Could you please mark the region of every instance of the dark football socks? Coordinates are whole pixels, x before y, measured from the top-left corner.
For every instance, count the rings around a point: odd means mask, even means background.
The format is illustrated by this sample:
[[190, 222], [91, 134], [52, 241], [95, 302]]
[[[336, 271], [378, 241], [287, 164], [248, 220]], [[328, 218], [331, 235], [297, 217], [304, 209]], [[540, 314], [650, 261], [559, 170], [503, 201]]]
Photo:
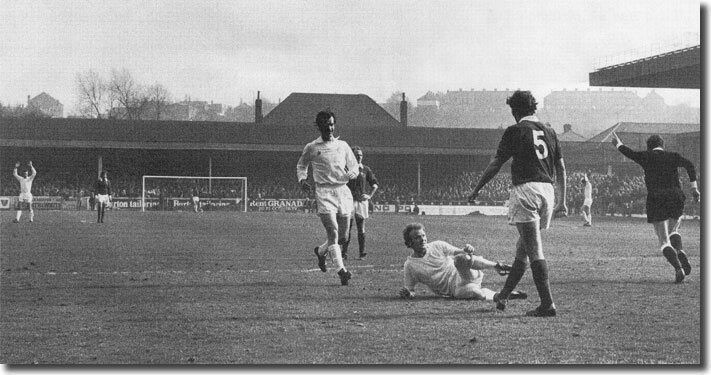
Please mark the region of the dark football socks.
[[508, 299], [509, 295], [515, 288], [518, 284], [525, 273], [527, 266], [525, 262], [520, 260], [516, 259], [512, 265], [512, 269], [508, 276], [502, 289], [499, 296], [500, 299]]
[[553, 303], [549, 282], [547, 261], [545, 259], [541, 259], [530, 263], [533, 277], [541, 302], [541, 306], [546, 307], [551, 306]]
[[670, 244], [678, 251], [683, 250], [682, 245], [682, 239], [680, 234], [678, 233], [674, 233], [669, 236]]

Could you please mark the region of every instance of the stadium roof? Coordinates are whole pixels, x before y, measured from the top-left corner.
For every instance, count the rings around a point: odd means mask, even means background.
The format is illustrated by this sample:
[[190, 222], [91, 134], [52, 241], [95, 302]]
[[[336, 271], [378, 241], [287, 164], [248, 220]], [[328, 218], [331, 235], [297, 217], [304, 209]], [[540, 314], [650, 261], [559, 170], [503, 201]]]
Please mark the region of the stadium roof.
[[319, 111], [330, 110], [336, 114], [336, 127], [391, 127], [402, 128], [401, 123], [394, 118], [384, 109], [368, 96], [363, 94], [329, 94], [307, 93], [292, 93], [275, 108], [264, 117], [263, 125], [279, 125], [305, 127], [313, 129], [316, 115]]
[[589, 139], [588, 142], [598, 143], [607, 142], [610, 140], [610, 136], [612, 132], [619, 134], [627, 133], [640, 134], [668, 134], [672, 135], [687, 133], [700, 132], [700, 124], [666, 123], [648, 123], [626, 122], [620, 122]]
[[[0, 147], [64, 147], [87, 148], [144, 149], [208, 150], [273, 151], [302, 151], [305, 144], [317, 138], [319, 134], [315, 126], [306, 124], [272, 124], [213, 122], [167, 121], [144, 121], [48, 118], [13, 118], [3, 120], [0, 129]], [[359, 145], [367, 149], [369, 153], [394, 154], [490, 155], [494, 153], [504, 129], [458, 129], [388, 126], [364, 128], [355, 125], [341, 124], [339, 118], [336, 128], [336, 135], [345, 140], [351, 145]]]
[[589, 81], [591, 86], [628, 87], [701, 89], [701, 45], [698, 45], [631, 61], [601, 68], [589, 74]]

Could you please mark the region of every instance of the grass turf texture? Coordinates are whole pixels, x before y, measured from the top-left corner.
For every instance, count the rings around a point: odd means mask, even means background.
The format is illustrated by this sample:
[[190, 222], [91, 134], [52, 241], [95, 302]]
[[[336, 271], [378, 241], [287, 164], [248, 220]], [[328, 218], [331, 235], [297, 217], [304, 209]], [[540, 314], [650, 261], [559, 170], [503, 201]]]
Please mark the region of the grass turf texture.
[[[0, 362], [10, 364], [440, 364], [701, 364], [700, 226], [697, 220], [682, 223], [685, 247], [694, 270], [682, 285], [674, 284], [674, 272], [661, 255], [651, 225], [638, 218], [596, 218], [593, 228], [582, 228], [580, 217], [558, 219], [543, 233], [544, 251], [549, 263], [551, 285], [559, 316], [552, 318], [524, 317], [525, 311], [536, 307], [539, 301], [529, 268], [518, 288], [529, 293], [529, 300], [510, 302], [505, 313], [496, 312], [493, 303], [442, 298], [418, 286], [416, 300], [401, 300], [396, 293], [402, 286], [402, 264], [411, 251], [403, 246], [402, 228], [411, 221], [424, 222], [430, 241], [442, 239], [458, 246], [471, 242], [480, 254], [492, 260], [512, 263], [517, 234], [515, 228], [507, 225], [504, 217], [471, 216], [467, 217], [375, 215], [366, 222], [368, 259], [345, 262], [354, 275], [349, 286], [341, 286], [330, 259], [328, 273], [319, 272], [312, 248], [325, 240], [325, 232], [316, 215], [279, 213], [107, 212], [105, 224], [96, 224], [95, 212], [38, 211], [34, 223], [11, 224], [14, 212], [2, 212], [0, 228], [0, 331]], [[506, 278], [487, 270], [483, 286], [498, 291]], [[354, 232], [351, 252], [358, 250]]]

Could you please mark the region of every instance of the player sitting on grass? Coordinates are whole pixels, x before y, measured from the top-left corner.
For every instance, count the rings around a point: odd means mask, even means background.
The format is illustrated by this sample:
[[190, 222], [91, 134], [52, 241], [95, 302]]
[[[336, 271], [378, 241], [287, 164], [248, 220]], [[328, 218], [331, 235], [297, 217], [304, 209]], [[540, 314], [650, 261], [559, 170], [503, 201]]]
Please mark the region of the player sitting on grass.
[[[427, 237], [423, 225], [419, 223], [413, 223], [406, 226], [403, 232], [404, 244], [414, 251], [404, 263], [404, 279], [405, 285], [398, 294], [403, 298], [413, 298], [415, 286], [419, 283], [425, 284], [428, 288], [439, 295], [453, 297], [459, 299], [467, 299], [484, 300], [497, 302], [497, 294], [489, 289], [481, 287], [483, 275], [482, 269], [494, 269], [501, 275], [507, 275], [512, 266], [488, 260], [480, 256], [474, 255], [474, 248], [467, 243], [462, 250], [444, 241], [427, 242]], [[510, 294], [509, 299], [524, 299], [528, 297], [526, 293], [514, 291]]]

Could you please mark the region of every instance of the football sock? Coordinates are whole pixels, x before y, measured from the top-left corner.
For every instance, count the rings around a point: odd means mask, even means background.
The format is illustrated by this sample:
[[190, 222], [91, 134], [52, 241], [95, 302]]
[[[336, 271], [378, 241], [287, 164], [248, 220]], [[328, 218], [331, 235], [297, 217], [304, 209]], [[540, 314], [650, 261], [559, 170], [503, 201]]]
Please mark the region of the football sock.
[[682, 240], [681, 235], [677, 232], [675, 232], [669, 235], [670, 244], [678, 251], [683, 249], [682, 246]]
[[494, 301], [494, 296], [497, 293], [489, 289], [483, 288], [482, 291], [485, 297], [485, 300], [488, 301]]
[[327, 252], [328, 242], [329, 241], [327, 241], [320, 245], [319, 244], [318, 251], [319, 255], [323, 255]]
[[341, 245], [341, 250], [342, 254], [346, 254], [348, 252], [348, 248], [350, 241], [350, 235], [348, 239], [349, 240], [339, 240], [339, 244]]
[[669, 263], [673, 266], [675, 270], [681, 269], [681, 265], [676, 251], [673, 247], [669, 246], [665, 246], [662, 250], [662, 253]]
[[360, 233], [359, 231], [358, 235], [359, 249], [360, 254], [363, 254], [365, 251], [365, 243], [366, 237], [365, 233]]
[[21, 217], [22, 211], [20, 210], [19, 209], [16, 213], [16, 220], [19, 221]]
[[341, 252], [340, 246], [338, 244], [334, 244], [328, 247], [328, 251], [331, 256], [332, 260], [336, 263], [338, 270], [343, 269], [345, 268], [342, 257]]
[[526, 270], [526, 263], [516, 258], [512, 265], [512, 269], [506, 280], [504, 285], [500, 293], [500, 299], [507, 299], [509, 295], [519, 283]]
[[34, 217], [34, 211], [30, 211], [30, 221], [33, 221]]
[[548, 307], [552, 305], [553, 303], [549, 282], [547, 261], [544, 259], [541, 259], [531, 262], [531, 268], [533, 277], [541, 302], [541, 306]]

